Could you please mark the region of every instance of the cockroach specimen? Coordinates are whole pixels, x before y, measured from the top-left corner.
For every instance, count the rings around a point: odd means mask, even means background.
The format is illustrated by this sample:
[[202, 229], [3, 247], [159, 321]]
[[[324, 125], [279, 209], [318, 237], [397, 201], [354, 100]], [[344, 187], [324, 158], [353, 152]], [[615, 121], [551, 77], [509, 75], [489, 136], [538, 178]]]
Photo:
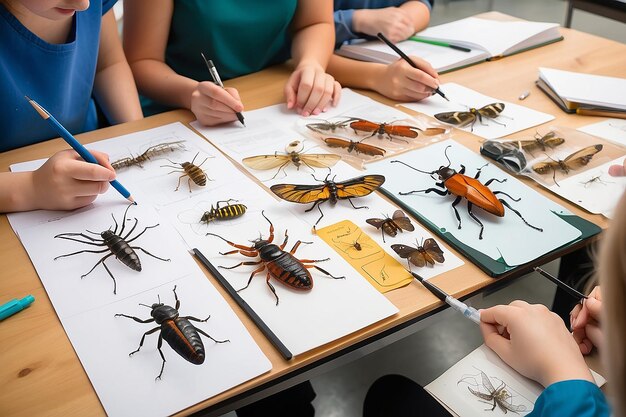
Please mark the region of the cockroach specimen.
[[564, 174], [569, 174], [570, 170], [576, 170], [588, 164], [596, 153], [600, 152], [603, 148], [602, 144], [597, 144], [579, 150], [569, 155], [563, 160], [559, 159], [555, 160], [551, 158], [547, 161], [537, 163], [532, 166], [532, 169], [539, 174], [545, 174], [552, 170], [553, 172], [553, 180], [557, 186], [560, 186], [555, 178], [557, 170], [561, 170]]
[[405, 259], [409, 262], [418, 267], [428, 266], [432, 267], [437, 262], [442, 264], [445, 260], [442, 251], [435, 240], [431, 238], [427, 238], [422, 244], [417, 244], [416, 247], [400, 244], [391, 245], [391, 247], [401, 258]]
[[[82, 233], [65, 233], [59, 234], [53, 237], [95, 246], [106, 247], [106, 249], [100, 250], [83, 250], [55, 257], [54, 260], [82, 253], [100, 253], [111, 252], [102, 258], [85, 274], [81, 275], [81, 278], [86, 277], [101, 263], [114, 282], [114, 289], [113, 293], [116, 294], [116, 280], [104, 261], [110, 257], [114, 256], [125, 265], [136, 271], [142, 271], [141, 262], [135, 250], [140, 250], [146, 254], [162, 261], [170, 261], [170, 259], [161, 258], [152, 254], [139, 246], [130, 246], [131, 243], [145, 233], [147, 230], [158, 226], [159, 224], [146, 227], [141, 233], [130, 239], [129, 238], [135, 229], [139, 221], [135, 217], [135, 223], [127, 234], [123, 236], [126, 222], [126, 215], [129, 209], [134, 204], [130, 204], [126, 209], [121, 224], [119, 235], [117, 231], [119, 225], [111, 213], [115, 225], [113, 232], [109, 229], [99, 233], [86, 230], [86, 232], [96, 235], [100, 235], [103, 239], [96, 239]], [[78, 239], [72, 237], [79, 236], [89, 240], [85, 241]]]
[[422, 192], [427, 193], [433, 192], [442, 196], [446, 196], [451, 194], [457, 196], [451, 205], [458, 221], [458, 229], [461, 229], [461, 219], [456, 206], [464, 197], [468, 201], [467, 205], [468, 213], [481, 227], [478, 239], [482, 239], [484, 227], [483, 223], [473, 214], [472, 210], [473, 204], [490, 213], [500, 217], [504, 217], [504, 205], [515, 213], [528, 226], [541, 232], [544, 230], [529, 224], [519, 212], [513, 208], [505, 201], [495, 196], [498, 194], [502, 194], [514, 201], [520, 201], [520, 198], [516, 199], [502, 191], [491, 191], [488, 187], [494, 180], [502, 184], [506, 179], [500, 180], [493, 178], [489, 180], [484, 184], [478, 181], [482, 168], [478, 169], [474, 178], [464, 175], [465, 170], [465, 166], [461, 165], [461, 170], [458, 172], [450, 168], [451, 162], [447, 155], [447, 151], [452, 145], [448, 145], [443, 153], [448, 161], [448, 165], [442, 166], [437, 170], [429, 172], [423, 171], [413, 167], [401, 161], [393, 160], [392, 163], [400, 163], [414, 170], [432, 176], [437, 173], [439, 181], [434, 185], [444, 189], [431, 188], [406, 192], [400, 192], [399, 195], [409, 195]]
[[299, 259], [293, 256], [301, 243], [308, 243], [298, 240], [289, 252], [283, 251], [288, 241], [287, 230], [283, 242], [280, 246], [272, 244], [274, 237], [274, 226], [262, 211], [262, 216], [267, 220], [270, 226], [269, 231], [269, 236], [267, 240], [260, 238], [254, 241], [254, 246], [247, 246], [233, 243], [216, 234], [208, 233], [207, 235], [218, 237], [236, 249], [231, 251], [219, 254], [226, 255], [238, 253], [248, 257], [259, 257], [259, 261], [252, 261], [242, 262], [230, 267], [218, 266], [224, 269], [234, 269], [244, 265], [262, 265], [251, 273], [246, 285], [237, 292], [247, 289], [255, 275], [267, 269], [266, 283], [276, 298], [276, 306], [280, 301], [274, 287], [269, 281], [271, 276], [295, 290], [310, 291], [313, 287], [313, 279], [308, 269], [313, 268], [334, 279], [345, 279], [345, 277], [335, 277], [317, 265], [306, 265], [329, 260], [329, 258], [319, 260]]
[[148, 323], [155, 322], [158, 326], [144, 333], [140, 341], [139, 347], [128, 355], [131, 356], [139, 351], [143, 345], [146, 336], [156, 332], [160, 330], [158, 341], [157, 348], [162, 359], [162, 364], [159, 375], [154, 380], [160, 380], [163, 373], [166, 360], [161, 349], [163, 338], [169, 344], [171, 348], [183, 358], [193, 364], [199, 365], [203, 363], [205, 359], [205, 352], [203, 343], [200, 334], [204, 335], [212, 340], [216, 343], [222, 343], [229, 342], [229, 340], [217, 340], [202, 330], [194, 326], [190, 321], [201, 322], [207, 322], [210, 316], [205, 319], [199, 319], [192, 316], [179, 316], [180, 303], [176, 291], [176, 285], [173, 289], [176, 303], [174, 308], [160, 302], [160, 296], [158, 303], [154, 303], [150, 306], [143, 304], [140, 305], [151, 308], [151, 319], [142, 319], [121, 313], [115, 314], [115, 317], [124, 317], [132, 319], [139, 323]]
[[532, 155], [533, 151], [540, 149], [545, 152], [548, 148], [552, 149], [564, 143], [566, 139], [556, 136], [555, 131], [551, 131], [546, 134], [541, 136], [538, 132], [533, 140], [525, 140], [517, 141], [521, 147]]
[[409, 219], [402, 210], [396, 210], [393, 214], [392, 218], [387, 217], [383, 219], [377, 218], [367, 219], [366, 222], [371, 225], [381, 230], [383, 242], [385, 242], [385, 234], [394, 237], [396, 236], [398, 231], [403, 232], [403, 230], [414, 231], [414, 227]]
[[499, 116], [504, 109], [505, 105], [504, 103], [493, 103], [477, 109], [475, 108], [471, 108], [467, 111], [446, 112], [435, 114], [434, 117], [443, 122], [462, 127], [470, 125], [472, 133], [473, 131], [473, 127], [477, 119], [484, 126], [483, 118], [491, 119], [495, 123], [504, 126], [504, 124], [493, 120]]
[[471, 394], [488, 404], [494, 403], [491, 409], [485, 409], [485, 411], [494, 411], [497, 405], [505, 415], [509, 410], [515, 413], [523, 412], [527, 410], [526, 406], [522, 404], [516, 405], [512, 403], [512, 396], [506, 389], [506, 384], [502, 381], [498, 388], [494, 388], [488, 376], [482, 371], [480, 371], [483, 389], [487, 392], [481, 392], [475, 380], [475, 376], [463, 378], [456, 384], [463, 383], [467, 383], [466, 378], [471, 378], [475, 381], [471, 384], [478, 388], [477, 390], [467, 387]]
[[356, 154], [360, 154], [360, 153], [371, 156], [384, 156], [386, 152], [385, 150], [379, 147], [357, 141], [346, 140], [338, 138], [325, 138], [324, 141], [328, 147], [335, 148], [341, 148], [345, 149], [349, 153], [355, 152]]
[[120, 159], [111, 163], [112, 167], [116, 170], [136, 165], [142, 168], [142, 163], [158, 155], [169, 152], [173, 152], [178, 149], [185, 149], [184, 144], [185, 140], [178, 141], [158, 144], [150, 147], [141, 154], [135, 157], [128, 157]]
[[180, 184], [182, 178], [188, 177], [188, 182], [189, 192], [192, 193], [191, 186], [192, 181], [197, 185], [202, 187], [206, 185], [207, 180], [207, 176], [205, 172], [200, 168], [206, 161], [209, 157], [205, 158], [203, 162], [198, 165], [194, 164], [196, 158], [199, 154], [199, 151], [193, 158], [192, 162], [186, 162], [180, 163], [174, 162], [168, 159], [169, 162], [173, 164], [179, 165], [180, 166], [163, 165], [160, 167], [165, 167], [174, 168], [175, 170], [168, 173], [169, 174], [177, 172], [184, 174], [179, 177], [177, 186], [175, 191], [178, 191]]
[[333, 132], [336, 130], [345, 128], [348, 123], [354, 120], [358, 120], [358, 118], [350, 117], [346, 117], [345, 116], [346, 120], [335, 122], [331, 122], [327, 120], [323, 120], [322, 122], [310, 123], [306, 125], [307, 128], [318, 133]]

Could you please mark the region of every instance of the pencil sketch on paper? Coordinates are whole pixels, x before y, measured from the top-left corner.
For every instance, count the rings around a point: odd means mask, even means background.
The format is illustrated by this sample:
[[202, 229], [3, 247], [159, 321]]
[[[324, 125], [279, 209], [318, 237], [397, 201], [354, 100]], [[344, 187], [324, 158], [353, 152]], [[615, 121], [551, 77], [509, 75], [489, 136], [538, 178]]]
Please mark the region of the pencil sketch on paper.
[[[490, 377], [480, 369], [479, 374], [469, 375], [464, 375], [457, 383], [458, 387], [464, 386], [481, 403], [489, 404], [492, 407], [484, 409], [487, 411], [495, 411], [496, 407], [505, 414], [510, 411], [516, 414], [530, 412], [527, 406], [521, 403], [522, 396], [513, 390], [503, 381], [496, 377]], [[493, 381], [498, 388], [494, 387]]]

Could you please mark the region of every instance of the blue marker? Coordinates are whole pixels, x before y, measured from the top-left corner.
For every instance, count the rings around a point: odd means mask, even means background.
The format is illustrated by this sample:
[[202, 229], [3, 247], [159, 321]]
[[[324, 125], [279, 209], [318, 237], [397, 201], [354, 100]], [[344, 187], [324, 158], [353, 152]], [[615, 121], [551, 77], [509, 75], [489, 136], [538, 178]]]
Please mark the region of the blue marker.
[[32, 295], [28, 295], [21, 299], [14, 299], [0, 306], [0, 320], [3, 320], [22, 310], [26, 308], [35, 300]]

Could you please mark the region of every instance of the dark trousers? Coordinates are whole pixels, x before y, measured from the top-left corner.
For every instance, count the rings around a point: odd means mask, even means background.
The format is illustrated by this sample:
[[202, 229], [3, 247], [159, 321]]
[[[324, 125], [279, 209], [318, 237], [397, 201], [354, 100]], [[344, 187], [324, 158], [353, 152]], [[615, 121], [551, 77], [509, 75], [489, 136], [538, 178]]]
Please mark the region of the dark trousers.
[[314, 407], [311, 403], [314, 399], [316, 395], [310, 382], [306, 381], [249, 405], [241, 408], [236, 411], [238, 417], [313, 417], [315, 413]]

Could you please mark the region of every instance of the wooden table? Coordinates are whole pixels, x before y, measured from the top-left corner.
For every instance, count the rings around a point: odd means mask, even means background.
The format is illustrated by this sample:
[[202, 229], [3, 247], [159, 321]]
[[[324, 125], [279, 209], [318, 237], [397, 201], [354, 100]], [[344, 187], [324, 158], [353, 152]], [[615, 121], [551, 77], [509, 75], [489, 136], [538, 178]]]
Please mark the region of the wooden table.
[[[6, 216], [2, 215], [0, 221], [0, 300], [5, 301], [32, 293], [37, 301], [26, 310], [0, 323], [0, 416], [60, 415], [65, 416], [103, 415], [104, 411], [61, 325], [26, 252], [8, 224]], [[217, 415], [308, 378], [338, 363], [358, 356], [362, 351], [375, 349], [388, 341], [405, 335], [414, 324], [442, 308], [441, 303], [415, 283], [385, 295], [400, 309], [398, 314], [362, 330], [286, 362], [208, 273], [207, 277], [223, 294], [273, 365], [272, 371], [181, 412], [184, 416], [209, 407], [212, 414]], [[484, 63], [441, 76], [442, 83], [453, 81], [493, 97], [512, 102], [525, 90], [532, 92], [523, 105], [553, 114], [558, 118], [551, 124], [575, 128], [601, 120], [600, 118], [569, 115], [562, 112], [534, 86], [540, 66], [612, 76], [625, 77], [623, 59], [626, 54], [626, 45], [572, 30], [562, 29], [564, 41], [496, 61]], [[239, 89], [247, 110], [283, 102], [283, 85], [290, 71], [284, 65], [230, 81], [226, 83]], [[459, 297], [475, 294], [484, 289], [501, 285], [526, 271], [516, 271], [496, 280], [488, 277], [471, 263], [432, 279], [441, 288]], [[81, 142], [88, 143], [177, 121], [187, 123], [194, 119], [190, 112], [179, 110], [138, 121], [79, 135]], [[6, 171], [12, 163], [47, 157], [54, 152], [68, 147], [57, 139], [0, 154], [0, 170]], [[603, 217], [589, 214], [549, 193], [529, 181], [525, 182], [578, 215], [603, 227], [607, 224]], [[478, 138], [468, 133], [459, 132], [454, 138], [471, 149], [479, 150]], [[514, 136], [533, 136], [534, 128]], [[367, 94], [385, 103], [394, 104], [373, 93]], [[554, 255], [541, 261], [549, 261]]]

